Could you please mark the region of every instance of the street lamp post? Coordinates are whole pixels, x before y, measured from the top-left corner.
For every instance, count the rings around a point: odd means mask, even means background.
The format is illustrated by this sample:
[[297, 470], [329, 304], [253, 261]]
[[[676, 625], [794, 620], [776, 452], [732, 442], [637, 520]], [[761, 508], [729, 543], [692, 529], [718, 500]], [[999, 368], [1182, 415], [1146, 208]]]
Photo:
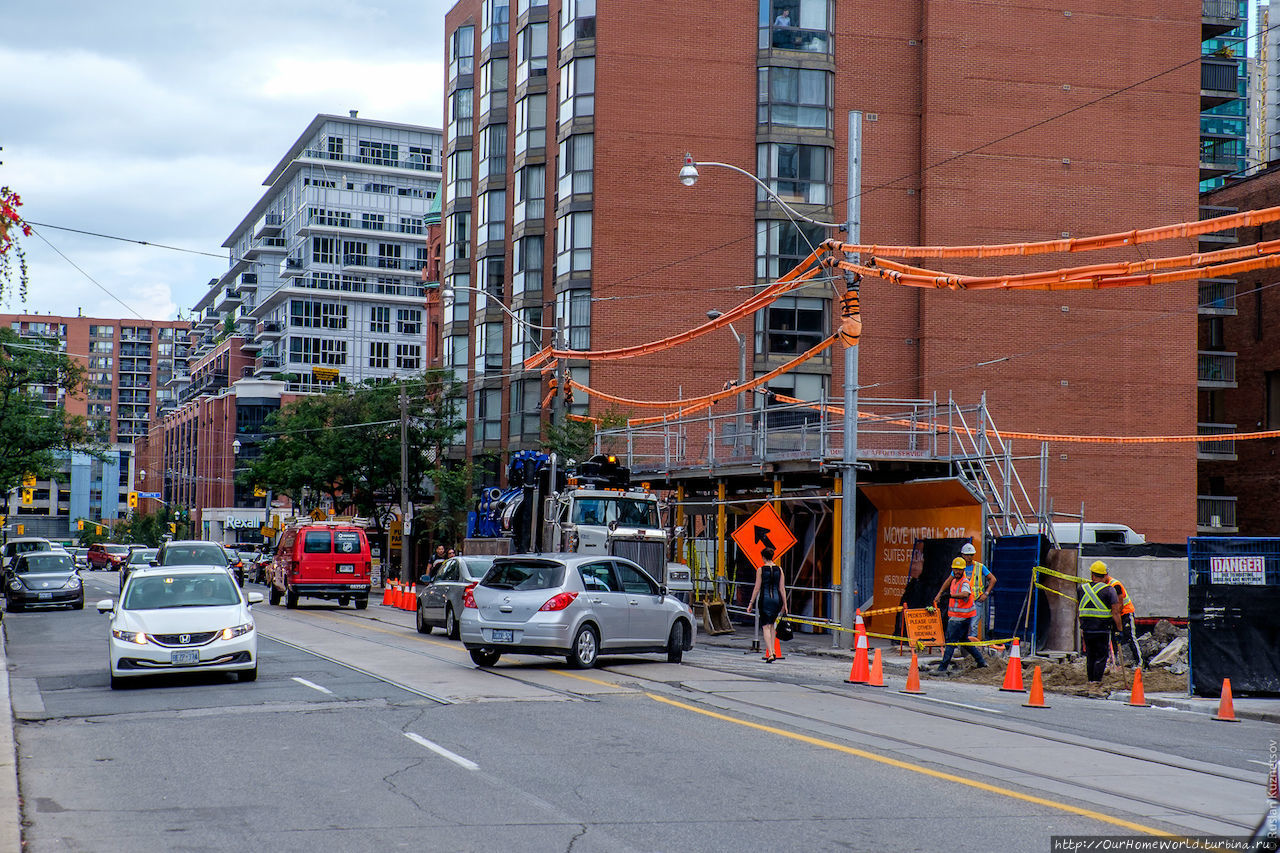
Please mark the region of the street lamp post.
[[[739, 350], [738, 388], [744, 387], [746, 383], [747, 360], [746, 351], [746, 341], [737, 331], [731, 322], [728, 327], [737, 342]], [[742, 394], [737, 394], [737, 415], [735, 429], [734, 446], [735, 454], [740, 453], [742, 439], [745, 428], [745, 422], [743, 413], [744, 405]], [[714, 308], [705, 312], [708, 319], [715, 320], [724, 313]]]

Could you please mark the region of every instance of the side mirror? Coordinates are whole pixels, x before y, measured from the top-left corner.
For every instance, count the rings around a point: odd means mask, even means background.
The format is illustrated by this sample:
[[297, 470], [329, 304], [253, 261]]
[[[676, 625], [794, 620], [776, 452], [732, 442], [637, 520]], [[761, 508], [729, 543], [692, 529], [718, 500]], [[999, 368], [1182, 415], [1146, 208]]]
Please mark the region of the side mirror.
[[263, 594], [258, 592], [249, 592], [247, 595], [247, 601], [250, 606], [263, 602], [264, 598]]
[[428, 584], [431, 582], [431, 578], [428, 575], [424, 574], [419, 577], [418, 582], [420, 584]]
[[112, 599], [104, 599], [97, 602], [95, 606], [99, 613], [106, 613], [112, 611], [114, 608], [114, 603]]
[[666, 585], [659, 585], [659, 595], [663, 597], [667, 596], [670, 593]]

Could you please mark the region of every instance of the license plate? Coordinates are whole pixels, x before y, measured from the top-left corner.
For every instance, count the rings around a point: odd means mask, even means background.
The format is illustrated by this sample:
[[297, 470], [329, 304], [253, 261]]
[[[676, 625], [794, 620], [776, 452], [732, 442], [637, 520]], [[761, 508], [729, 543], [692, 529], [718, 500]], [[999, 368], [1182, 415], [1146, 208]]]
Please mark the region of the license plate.
[[171, 663], [176, 664], [199, 664], [199, 652], [196, 650], [189, 651], [175, 651], [171, 652]]
[[342, 573], [354, 573], [356, 567], [352, 564], [339, 564], [337, 567], [337, 572]]
[[509, 629], [493, 629], [491, 632], [491, 641], [497, 643], [509, 643], [513, 642], [513, 630]]
[[38, 595], [38, 600], [49, 600], [53, 598], [53, 594], [48, 592], [39, 592]]

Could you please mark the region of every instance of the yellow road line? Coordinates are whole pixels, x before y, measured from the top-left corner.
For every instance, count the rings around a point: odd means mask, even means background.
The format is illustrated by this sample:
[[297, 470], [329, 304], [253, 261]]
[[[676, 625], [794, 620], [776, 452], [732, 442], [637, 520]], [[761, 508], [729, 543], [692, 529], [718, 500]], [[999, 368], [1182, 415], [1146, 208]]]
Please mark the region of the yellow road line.
[[769, 733], [789, 739], [863, 758], [867, 760], [995, 794], [1055, 809], [1149, 835], [1171, 838], [1178, 837], [1167, 832], [1091, 810], [1054, 801], [966, 778], [908, 762], [890, 758], [830, 741], [757, 723], [689, 705], [656, 694], [648, 693], [649, 698], [668, 705], [723, 721]]
[[617, 684], [593, 678], [579, 674], [557, 670], [550, 670], [548, 671], [566, 677], [580, 680], [601, 686], [627, 691], [631, 690], [630, 689]]

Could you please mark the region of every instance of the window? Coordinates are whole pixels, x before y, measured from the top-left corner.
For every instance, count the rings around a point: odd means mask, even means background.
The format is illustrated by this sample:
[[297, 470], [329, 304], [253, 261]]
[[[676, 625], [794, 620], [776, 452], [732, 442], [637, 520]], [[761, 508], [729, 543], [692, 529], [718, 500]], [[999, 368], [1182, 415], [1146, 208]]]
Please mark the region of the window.
[[470, 273], [465, 272], [451, 275], [450, 283], [454, 290], [454, 297], [444, 305], [444, 323], [466, 321], [469, 316], [469, 308], [471, 300], [471, 290], [465, 289], [470, 287], [471, 282]]
[[422, 312], [418, 309], [397, 309], [397, 333], [403, 335], [420, 335], [422, 332]]
[[590, 134], [581, 134], [568, 137], [560, 143], [559, 156], [559, 173], [558, 192], [561, 200], [575, 194], [590, 194], [593, 188], [593, 147], [594, 137]]
[[320, 339], [320, 363], [334, 366], [345, 365], [347, 360], [347, 340]]
[[1264, 429], [1271, 430], [1280, 428], [1280, 371], [1267, 371], [1265, 375], [1266, 389], [1266, 407]]
[[505, 257], [501, 255], [481, 257], [478, 263], [479, 287], [484, 290], [487, 295], [478, 295], [477, 302], [477, 310], [484, 310], [487, 304], [487, 298], [491, 297], [501, 302], [504, 296], [505, 288]]
[[515, 151], [516, 157], [530, 149], [543, 149], [546, 141], [546, 94], [541, 93], [529, 95], [517, 102]]
[[474, 27], [469, 25], [460, 27], [454, 32], [451, 38], [449, 75], [450, 81], [461, 75], [472, 75], [474, 68]]
[[373, 306], [370, 311], [370, 324], [369, 331], [373, 332], [386, 333], [390, 333], [390, 308], [387, 306]]
[[312, 237], [312, 262], [320, 264], [338, 264], [338, 239], [331, 237]]
[[509, 27], [510, 7], [509, 0], [485, 0], [483, 10], [483, 20], [482, 41], [486, 44], [505, 44], [509, 39]]
[[503, 57], [493, 59], [483, 65], [481, 72], [481, 111], [486, 112], [497, 109], [505, 108], [508, 85], [508, 59]]
[[540, 164], [526, 166], [518, 172], [516, 179], [516, 199], [513, 214], [513, 222], [518, 223], [530, 220], [542, 220], [544, 213], [545, 185], [545, 165]]
[[595, 26], [596, 4], [595, 0], [564, 0], [561, 7], [561, 36], [562, 50], [576, 39], [595, 39]]
[[540, 412], [541, 392], [542, 384], [540, 379], [518, 381], [511, 383], [511, 423], [510, 432], [512, 438], [522, 437], [526, 439], [534, 439], [540, 435], [541, 421]]
[[344, 152], [344, 139], [341, 137], [328, 136], [327, 139], [327, 150], [328, 158], [334, 160], [341, 160]]
[[[575, 396], [574, 401], [568, 408], [568, 413], [585, 416], [589, 414], [589, 399], [586, 394], [580, 393]], [[584, 386], [590, 387], [590, 366], [571, 367], [568, 372], [570, 379]]]
[[544, 238], [540, 235], [524, 237], [516, 242], [513, 252], [514, 267], [513, 276], [513, 298], [525, 293], [540, 294], [543, 286], [543, 268]]
[[110, 339], [114, 337], [115, 327], [102, 325], [93, 325], [89, 327], [90, 337], [97, 337]]
[[302, 300], [290, 300], [290, 325], [295, 327], [312, 328], [319, 328], [321, 324], [321, 303], [316, 301]]
[[401, 259], [402, 247], [400, 244], [379, 243], [378, 248], [378, 256], [377, 267], [385, 269], [402, 269]]
[[810, 349], [820, 343], [826, 335], [829, 325], [827, 318], [827, 301], [821, 298], [784, 296], [777, 299], [772, 305], [757, 314], [757, 328], [756, 351], [770, 354], [797, 355]]
[[594, 57], [579, 57], [569, 61], [562, 67], [559, 91], [560, 102], [559, 119], [560, 124], [568, 124], [576, 118], [590, 118], [594, 113], [594, 81], [595, 61]]
[[472, 190], [472, 152], [469, 148], [453, 152], [449, 159], [448, 173], [450, 184], [453, 188], [449, 194], [450, 200], [470, 197]]
[[[821, 374], [797, 373], [793, 371], [779, 376], [769, 382], [767, 386], [769, 391], [807, 401], [817, 401], [826, 396], [827, 377]], [[773, 414], [769, 419], [770, 426], [793, 426], [801, 422], [818, 417], [817, 413], [812, 411], [804, 412], [793, 411]]]
[[[790, 203], [825, 204], [829, 203], [829, 187], [831, 180], [831, 149], [824, 146], [770, 143], [758, 146], [757, 175], [764, 181], [785, 201]], [[768, 201], [769, 197], [762, 188], [757, 188], [757, 201]]]
[[417, 345], [396, 344], [396, 368], [407, 370], [419, 370], [421, 363], [421, 347]]
[[532, 78], [545, 77], [547, 70], [548, 42], [548, 25], [544, 22], [531, 23], [522, 30], [518, 36], [516, 83], [518, 87]]
[[761, 0], [759, 10], [759, 49], [771, 48], [821, 53], [829, 53], [831, 49], [830, 28], [831, 18], [831, 0]]
[[558, 323], [563, 323], [567, 330], [569, 349], [585, 350], [590, 348], [591, 299], [589, 290], [578, 289], [559, 293], [556, 298], [556, 317]]
[[760, 124], [771, 124], [788, 127], [831, 129], [834, 75], [827, 71], [777, 67], [760, 67], [758, 94], [759, 111], [758, 120]]
[[476, 413], [474, 423], [474, 437], [476, 441], [499, 441], [501, 437], [501, 388], [477, 389], [475, 394], [476, 406]]
[[385, 229], [386, 219], [385, 214], [361, 213], [361, 228], [367, 230], [374, 230], [381, 231]]
[[541, 7], [545, 8], [548, 4], [548, 0], [517, 0], [517, 17], [530, 11], [531, 9]]
[[559, 218], [557, 225], [557, 275], [589, 270], [591, 266], [591, 245], [592, 211], [581, 211], [567, 214]]
[[506, 162], [507, 124], [494, 124], [483, 129], [480, 138], [480, 177], [504, 177], [506, 172]]
[[757, 277], [771, 281], [790, 271], [826, 239], [826, 230], [820, 226], [810, 223], [795, 224], [788, 221], [757, 220]]
[[471, 236], [470, 231], [471, 216], [470, 212], [459, 212], [447, 217], [446, 261], [466, 260], [470, 257]]
[[331, 552], [331, 539], [329, 531], [307, 531], [304, 535], [303, 552], [309, 554], [327, 554]]
[[432, 169], [436, 161], [436, 153], [433, 149], [412, 145], [408, 147], [409, 153], [408, 164], [416, 168], [420, 168], [428, 170]]
[[334, 329], [346, 329], [348, 320], [348, 305], [333, 303], [322, 303], [321, 308], [321, 324], [323, 328]]
[[477, 242], [500, 241], [505, 240], [505, 214], [506, 194], [505, 189], [495, 189], [479, 195], [478, 225]]
[[476, 348], [474, 366], [477, 375], [483, 375], [487, 373], [501, 373], [503, 361], [503, 322], [476, 323], [475, 332]]
[[468, 355], [468, 347], [469, 341], [467, 335], [448, 336], [444, 350], [444, 365], [446, 369], [452, 371], [454, 379], [460, 382], [465, 381], [467, 373]]
[[447, 132], [448, 137], [452, 139], [471, 136], [474, 106], [473, 101], [473, 88], [457, 89], [450, 100], [450, 111]]
[[527, 308], [516, 312], [522, 322], [518, 321], [512, 324], [512, 336], [511, 363], [514, 370], [520, 368], [525, 360], [533, 356], [539, 350], [540, 338], [540, 331], [534, 327], [540, 325], [542, 308]]
[[398, 166], [399, 154], [399, 148], [397, 144], [365, 140], [359, 140], [359, 162], [368, 164], [390, 166]]
[[320, 338], [289, 337], [289, 359], [290, 363], [311, 364], [318, 364], [320, 357]]
[[342, 244], [343, 266], [367, 266], [368, 262], [368, 243], [364, 241], [343, 240]]

